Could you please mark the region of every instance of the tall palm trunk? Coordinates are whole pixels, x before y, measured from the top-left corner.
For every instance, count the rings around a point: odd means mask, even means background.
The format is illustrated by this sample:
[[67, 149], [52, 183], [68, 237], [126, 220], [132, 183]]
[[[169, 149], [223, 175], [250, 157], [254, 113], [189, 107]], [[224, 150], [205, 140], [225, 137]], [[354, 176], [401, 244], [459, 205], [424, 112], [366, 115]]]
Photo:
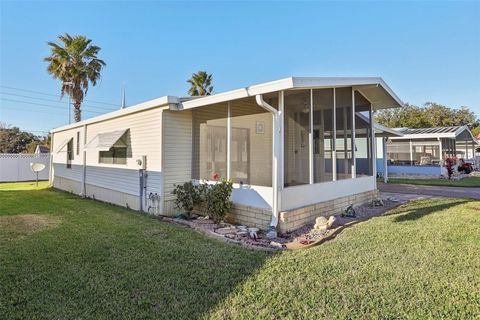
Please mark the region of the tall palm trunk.
[[81, 102], [78, 100], [74, 100], [73, 102], [74, 110], [74, 114], [75, 122], [80, 122], [81, 120]]

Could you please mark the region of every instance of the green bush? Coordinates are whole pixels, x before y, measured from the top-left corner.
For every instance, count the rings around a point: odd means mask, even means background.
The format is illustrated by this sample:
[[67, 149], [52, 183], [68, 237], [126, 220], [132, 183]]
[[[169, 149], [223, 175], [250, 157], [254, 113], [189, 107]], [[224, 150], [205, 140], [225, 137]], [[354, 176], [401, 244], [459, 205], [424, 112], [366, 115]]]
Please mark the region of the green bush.
[[224, 219], [226, 215], [232, 208], [232, 203], [229, 199], [232, 192], [233, 186], [231, 181], [224, 180], [211, 185], [206, 188], [205, 198], [207, 211], [215, 223], [221, 223]]
[[175, 185], [174, 187], [173, 194], [176, 196], [175, 201], [175, 206], [179, 209], [184, 211], [189, 216], [195, 205], [201, 202], [201, 198], [198, 186], [196, 186], [190, 181], [185, 183], [181, 185]]
[[226, 215], [232, 207], [232, 203], [229, 199], [231, 195], [233, 187], [231, 181], [224, 180], [213, 184], [201, 183], [196, 185], [191, 182], [186, 182], [180, 185], [175, 185], [173, 192], [172, 192], [176, 197], [174, 201], [176, 208], [184, 211], [189, 217], [194, 207], [194, 206], [205, 202], [206, 214], [210, 216], [217, 224], [223, 221]]

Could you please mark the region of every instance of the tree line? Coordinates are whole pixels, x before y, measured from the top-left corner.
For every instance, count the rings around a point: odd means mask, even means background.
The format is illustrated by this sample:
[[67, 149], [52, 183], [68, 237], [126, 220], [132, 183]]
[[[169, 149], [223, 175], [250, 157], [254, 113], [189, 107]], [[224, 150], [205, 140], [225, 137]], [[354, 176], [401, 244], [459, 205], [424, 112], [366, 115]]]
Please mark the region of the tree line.
[[404, 127], [413, 129], [420, 128], [446, 127], [467, 125], [475, 136], [480, 134], [480, 122], [475, 113], [465, 106], [463, 106], [457, 109], [433, 102], [428, 102], [421, 106], [416, 106], [412, 104], [406, 103], [402, 108], [388, 109], [378, 111], [375, 117], [375, 121], [387, 127], [394, 128], [400, 128]]
[[50, 137], [46, 136], [34, 135], [32, 132], [24, 131], [17, 127], [12, 127], [7, 125], [3, 123], [0, 123], [0, 153], [34, 153], [37, 145], [41, 145], [50, 146]]

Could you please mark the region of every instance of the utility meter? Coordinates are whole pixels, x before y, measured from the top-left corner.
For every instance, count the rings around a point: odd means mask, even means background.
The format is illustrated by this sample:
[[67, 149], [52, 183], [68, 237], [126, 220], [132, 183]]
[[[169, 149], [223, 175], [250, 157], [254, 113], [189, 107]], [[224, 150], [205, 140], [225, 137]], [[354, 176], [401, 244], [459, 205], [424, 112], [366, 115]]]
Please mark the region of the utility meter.
[[146, 155], [142, 155], [141, 158], [137, 159], [137, 163], [140, 167], [140, 169], [146, 169], [147, 163], [147, 157]]

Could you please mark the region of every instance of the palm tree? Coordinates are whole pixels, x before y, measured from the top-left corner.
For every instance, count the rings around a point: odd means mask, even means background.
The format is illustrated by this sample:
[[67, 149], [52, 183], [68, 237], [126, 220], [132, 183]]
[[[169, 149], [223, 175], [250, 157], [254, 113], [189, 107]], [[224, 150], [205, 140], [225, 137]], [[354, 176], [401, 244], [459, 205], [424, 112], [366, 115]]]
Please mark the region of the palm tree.
[[199, 71], [196, 73], [192, 74], [192, 78], [186, 81], [192, 85], [188, 91], [188, 94], [192, 96], [200, 96], [211, 95], [213, 89], [212, 82], [212, 75], [207, 73], [206, 71]]
[[63, 43], [62, 45], [52, 42], [47, 42], [51, 49], [51, 55], [43, 59], [49, 63], [47, 70], [52, 75], [54, 79], [58, 79], [62, 82], [61, 89], [61, 98], [65, 93], [68, 94], [73, 104], [75, 121], [77, 122], [81, 121], [81, 105], [86, 94], [90, 83], [94, 87], [100, 78], [100, 72], [106, 64], [103, 60], [97, 58], [97, 55], [101, 48], [91, 44], [91, 40], [82, 35], [72, 36], [66, 33], [57, 38]]

